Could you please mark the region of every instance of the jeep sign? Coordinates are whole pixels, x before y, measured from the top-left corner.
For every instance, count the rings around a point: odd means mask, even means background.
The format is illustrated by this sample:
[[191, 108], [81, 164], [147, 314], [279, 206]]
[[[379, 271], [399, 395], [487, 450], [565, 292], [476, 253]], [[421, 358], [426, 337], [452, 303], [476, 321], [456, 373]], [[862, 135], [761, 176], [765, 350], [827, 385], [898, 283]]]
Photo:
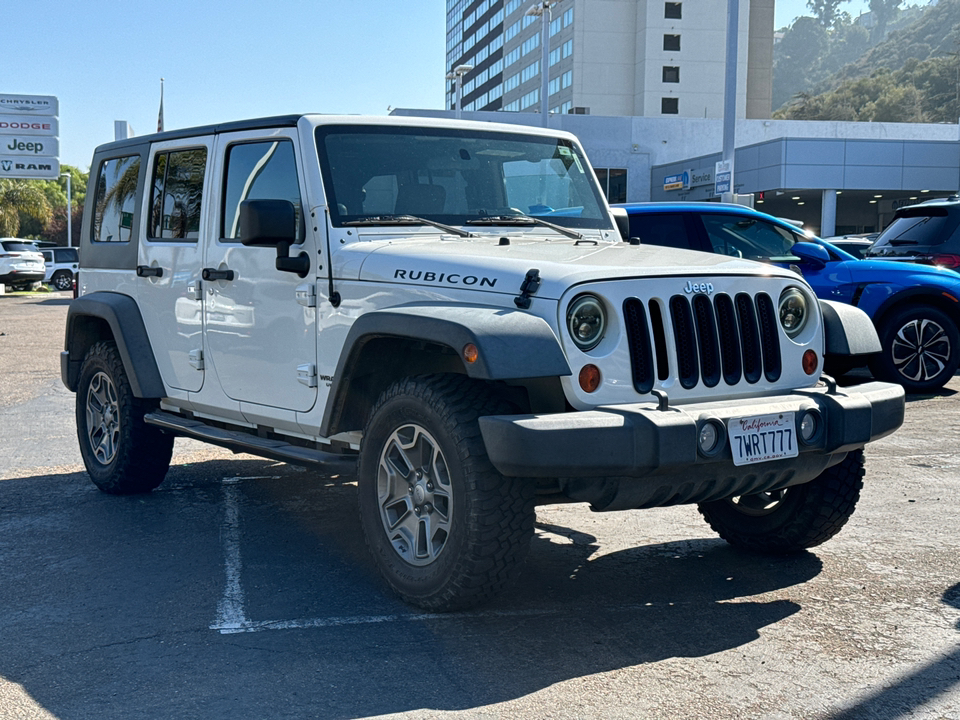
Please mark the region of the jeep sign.
[[58, 121], [59, 103], [55, 96], [0, 94], [0, 178], [56, 179], [60, 176], [59, 153], [59, 125]]

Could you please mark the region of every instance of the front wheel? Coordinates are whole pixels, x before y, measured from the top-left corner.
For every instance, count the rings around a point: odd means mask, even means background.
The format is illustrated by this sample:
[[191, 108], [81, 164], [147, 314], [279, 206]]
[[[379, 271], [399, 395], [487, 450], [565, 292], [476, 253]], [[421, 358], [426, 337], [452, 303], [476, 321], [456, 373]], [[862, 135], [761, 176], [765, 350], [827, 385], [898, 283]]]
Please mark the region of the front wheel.
[[454, 374], [405, 379], [388, 388], [377, 402], [362, 438], [358, 470], [360, 515], [366, 541], [384, 579], [404, 600], [428, 610], [447, 611], [478, 605], [494, 596], [512, 577], [525, 556], [533, 533], [535, 513], [532, 483], [499, 475], [488, 459], [477, 421], [480, 416], [509, 412], [487, 385]]
[[924, 393], [938, 390], [952, 378], [960, 363], [960, 334], [953, 320], [941, 310], [930, 306], [920, 305], [901, 309], [884, 320], [882, 328], [878, 328], [882, 350], [871, 362], [871, 369], [876, 378], [900, 384], [909, 392]]
[[863, 449], [848, 453], [843, 461], [827, 469], [810, 482], [773, 491], [699, 504], [698, 509], [710, 526], [725, 540], [736, 547], [771, 554], [787, 554], [822, 544], [840, 531], [854, 511], [863, 484], [864, 466]]
[[82, 364], [76, 398], [76, 421], [81, 455], [91, 479], [101, 491], [112, 494], [129, 494], [147, 492], [155, 488], [163, 481], [171, 461], [174, 437], [144, 423], [145, 402], [134, 396], [118, 350], [113, 343], [100, 342], [93, 345], [87, 353]]

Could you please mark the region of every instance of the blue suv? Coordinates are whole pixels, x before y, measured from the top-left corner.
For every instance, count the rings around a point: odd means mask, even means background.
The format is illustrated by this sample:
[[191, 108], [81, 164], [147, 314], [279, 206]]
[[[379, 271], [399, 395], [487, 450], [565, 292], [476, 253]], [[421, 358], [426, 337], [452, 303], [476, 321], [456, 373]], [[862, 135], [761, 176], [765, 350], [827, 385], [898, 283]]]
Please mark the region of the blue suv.
[[[617, 211], [625, 239], [641, 243], [704, 251], [777, 264], [800, 272], [821, 299], [839, 301], [859, 307], [873, 319], [883, 350], [870, 358], [870, 369], [877, 378], [901, 384], [909, 392], [922, 393], [937, 390], [950, 380], [960, 364], [960, 274], [944, 268], [885, 260], [860, 260], [822, 240], [807, 235], [788, 222], [743, 206], [714, 203], [636, 203], [613, 206], [626, 211], [629, 229], [627, 233], [622, 211]], [[833, 361], [826, 369], [839, 375], [852, 368]]]

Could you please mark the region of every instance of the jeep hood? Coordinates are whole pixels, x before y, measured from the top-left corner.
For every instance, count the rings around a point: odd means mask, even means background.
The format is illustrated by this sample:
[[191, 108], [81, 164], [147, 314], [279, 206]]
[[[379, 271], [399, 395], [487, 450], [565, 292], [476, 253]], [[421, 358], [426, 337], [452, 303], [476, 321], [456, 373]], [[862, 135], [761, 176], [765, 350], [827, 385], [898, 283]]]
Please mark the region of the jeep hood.
[[541, 283], [537, 297], [557, 299], [571, 286], [590, 281], [656, 277], [697, 277], [747, 275], [797, 277], [792, 272], [774, 266], [707, 253], [599, 240], [535, 239], [509, 236], [509, 244], [499, 245], [499, 237], [487, 238], [357, 242], [340, 250], [346, 257], [358, 253], [351, 260], [343, 256], [342, 274], [366, 281], [475, 289], [516, 294], [527, 272], [534, 268], [540, 271]]

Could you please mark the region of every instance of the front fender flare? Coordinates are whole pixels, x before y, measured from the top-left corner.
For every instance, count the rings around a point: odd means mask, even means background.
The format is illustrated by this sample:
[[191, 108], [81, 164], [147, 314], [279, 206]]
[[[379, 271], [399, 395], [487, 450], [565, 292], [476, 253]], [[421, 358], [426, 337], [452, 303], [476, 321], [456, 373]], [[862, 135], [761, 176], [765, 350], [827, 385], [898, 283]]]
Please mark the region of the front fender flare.
[[353, 370], [366, 344], [374, 339], [389, 337], [427, 342], [450, 348], [462, 360], [463, 347], [471, 342], [479, 350], [476, 362], [463, 364], [465, 374], [472, 378], [484, 380], [504, 380], [568, 376], [572, 374], [555, 332], [544, 319], [525, 312], [500, 307], [423, 303], [373, 311], [362, 315], [352, 325], [341, 352], [322, 426], [322, 433], [336, 432], [336, 426], [349, 397]]
[[875, 328], [869, 316], [863, 311], [851, 305], [827, 300], [819, 300], [824, 323], [825, 345], [825, 354], [829, 356], [849, 356], [874, 354], [881, 351], [881, 345]]

